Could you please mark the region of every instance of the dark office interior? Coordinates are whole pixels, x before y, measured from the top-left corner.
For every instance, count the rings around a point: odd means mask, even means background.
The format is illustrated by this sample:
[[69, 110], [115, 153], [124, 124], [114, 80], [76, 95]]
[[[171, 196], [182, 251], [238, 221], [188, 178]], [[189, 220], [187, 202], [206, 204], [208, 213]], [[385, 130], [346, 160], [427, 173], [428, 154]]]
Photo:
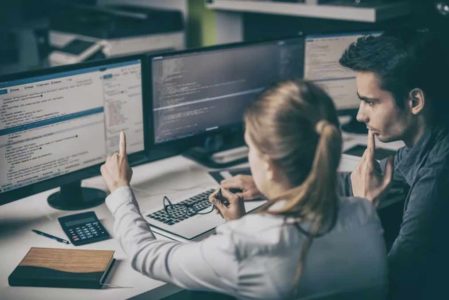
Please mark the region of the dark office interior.
[[[135, 5], [146, 8], [154, 7], [154, 2], [158, 3], [157, 10], [164, 6], [163, 1], [133, 1], [67, 0], [5, 0], [0, 2], [0, 74], [14, 73], [48, 66], [48, 56], [55, 47], [49, 39], [49, 32], [53, 30], [67, 30], [89, 31], [101, 24], [102, 27], [121, 35], [120, 31], [125, 31], [121, 26], [132, 26], [133, 21], [121, 23], [118, 16], [111, 12], [124, 6]], [[317, 17], [290, 16], [286, 14], [242, 12], [241, 39], [245, 41], [260, 40], [295, 35], [299, 32], [308, 33], [315, 33], [347, 31], [380, 30], [407, 25], [420, 28], [429, 28], [440, 33], [442, 39], [448, 40], [449, 4], [444, 0], [403, 0], [366, 0], [358, 1], [347, 0], [343, 1], [319, 1], [324, 4], [341, 3], [348, 5], [370, 6], [398, 2], [407, 2], [408, 11], [395, 17], [390, 17], [373, 22], [345, 20], [335, 20], [330, 17], [321, 18]], [[149, 33], [158, 31], [158, 27], [182, 26], [185, 35], [183, 47], [188, 48], [227, 42], [213, 36], [235, 30], [231, 28], [218, 28], [221, 23], [211, 25], [211, 20], [224, 11], [208, 9], [204, 4], [211, 1], [193, 0], [167, 1], [169, 10], [180, 7], [184, 24], [175, 25], [179, 20], [161, 17], [156, 12], [151, 14], [151, 22], [144, 27], [144, 22], [135, 21], [135, 31], [129, 34]], [[299, 2], [287, 0], [283, 2]]]
[[[373, 8], [380, 15], [373, 20], [363, 21], [356, 17], [347, 16], [317, 15], [305, 16], [300, 14], [246, 9], [221, 9], [213, 6], [221, 1], [207, 0], [139, 0], [0, 0], [0, 76], [49, 68], [60, 65], [100, 60], [105, 58], [147, 53], [152, 54], [191, 49], [230, 43], [262, 41], [296, 36], [300, 34], [316, 34], [346, 32], [375, 32], [393, 28], [410, 27], [435, 32], [444, 43], [449, 52], [449, 0], [317, 0], [316, 6], [361, 7]], [[399, 201], [394, 204], [378, 211], [383, 226], [387, 249], [398, 234], [404, 202]], [[159, 45], [130, 46], [129, 51], [113, 41], [155, 36], [168, 39]], [[226, 296], [184, 291], [164, 299], [233, 299]], [[85, 43], [91, 43], [70, 50], [60, 43], [66, 33], [70, 35], [87, 36]], [[64, 50], [75, 51], [77, 57], [68, 58], [60, 54]], [[309, 0], [272, 0], [273, 3], [307, 2]], [[400, 187], [396, 187], [397, 198], [407, 192]], [[402, 3], [400, 12], [394, 11], [395, 3]], [[101, 40], [112, 41], [106, 46], [97, 44]], [[384, 10], [376, 10], [376, 7], [392, 6]]]

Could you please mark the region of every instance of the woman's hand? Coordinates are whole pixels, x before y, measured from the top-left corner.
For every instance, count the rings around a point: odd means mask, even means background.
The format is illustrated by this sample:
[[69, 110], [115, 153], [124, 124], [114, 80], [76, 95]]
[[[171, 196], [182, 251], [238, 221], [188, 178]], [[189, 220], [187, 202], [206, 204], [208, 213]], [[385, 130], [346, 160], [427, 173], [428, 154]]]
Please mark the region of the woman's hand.
[[220, 193], [220, 189], [210, 195], [209, 200], [215, 207], [220, 215], [227, 221], [237, 219], [241, 217], [246, 214], [243, 198], [237, 195], [232, 193], [228, 190], [222, 188]]
[[126, 149], [126, 138], [124, 132], [120, 133], [119, 153], [115, 153], [111, 156], [108, 156], [105, 163], [101, 167], [101, 173], [104, 180], [107, 186], [111, 193], [115, 191], [118, 188], [124, 186], [129, 186], [130, 181], [132, 176], [132, 170], [128, 164]]
[[237, 193], [235, 194], [241, 197], [245, 200], [251, 200], [260, 197], [262, 195], [256, 186], [252, 176], [248, 175], [238, 175], [233, 177], [223, 180], [220, 184], [222, 188], [230, 190], [231, 189], [237, 189], [242, 191]]

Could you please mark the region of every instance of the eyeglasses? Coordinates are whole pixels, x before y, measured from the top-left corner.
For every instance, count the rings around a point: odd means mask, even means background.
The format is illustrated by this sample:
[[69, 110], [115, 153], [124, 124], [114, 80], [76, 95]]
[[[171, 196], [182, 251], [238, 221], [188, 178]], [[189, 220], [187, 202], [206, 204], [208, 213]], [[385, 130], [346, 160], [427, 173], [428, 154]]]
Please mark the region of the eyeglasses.
[[183, 201], [179, 203], [173, 204], [167, 196], [163, 196], [163, 204], [164, 210], [168, 216], [172, 219], [176, 221], [181, 221], [195, 215], [203, 215], [211, 213], [214, 209], [214, 207], [208, 200], [209, 195], [214, 191], [207, 191]]

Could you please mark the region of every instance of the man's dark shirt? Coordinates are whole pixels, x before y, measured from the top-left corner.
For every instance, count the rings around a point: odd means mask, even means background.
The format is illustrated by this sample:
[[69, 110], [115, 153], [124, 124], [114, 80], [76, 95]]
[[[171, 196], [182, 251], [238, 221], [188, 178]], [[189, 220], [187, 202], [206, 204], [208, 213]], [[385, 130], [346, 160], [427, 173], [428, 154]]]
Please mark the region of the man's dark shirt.
[[[399, 234], [395, 240], [388, 254], [391, 296], [395, 299], [449, 299], [449, 132], [445, 129], [435, 128], [425, 133], [415, 146], [401, 148], [394, 157], [394, 182], [407, 185], [409, 189], [405, 199], [403, 217]], [[340, 179], [340, 193], [348, 196], [352, 194], [349, 174], [342, 173]], [[380, 165], [385, 166], [385, 161]]]

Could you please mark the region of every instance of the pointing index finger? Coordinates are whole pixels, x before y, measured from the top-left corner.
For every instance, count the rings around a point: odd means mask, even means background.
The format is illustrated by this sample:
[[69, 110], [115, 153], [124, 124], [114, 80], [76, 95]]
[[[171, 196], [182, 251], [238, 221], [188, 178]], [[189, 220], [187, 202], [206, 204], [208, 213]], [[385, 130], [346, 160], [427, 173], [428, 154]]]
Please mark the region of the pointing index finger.
[[367, 149], [368, 159], [372, 160], [374, 159], [375, 147], [375, 136], [371, 129], [370, 131], [369, 129], [368, 134]]
[[126, 157], [126, 137], [124, 132], [122, 130], [120, 133], [119, 151], [120, 156], [122, 157]]

